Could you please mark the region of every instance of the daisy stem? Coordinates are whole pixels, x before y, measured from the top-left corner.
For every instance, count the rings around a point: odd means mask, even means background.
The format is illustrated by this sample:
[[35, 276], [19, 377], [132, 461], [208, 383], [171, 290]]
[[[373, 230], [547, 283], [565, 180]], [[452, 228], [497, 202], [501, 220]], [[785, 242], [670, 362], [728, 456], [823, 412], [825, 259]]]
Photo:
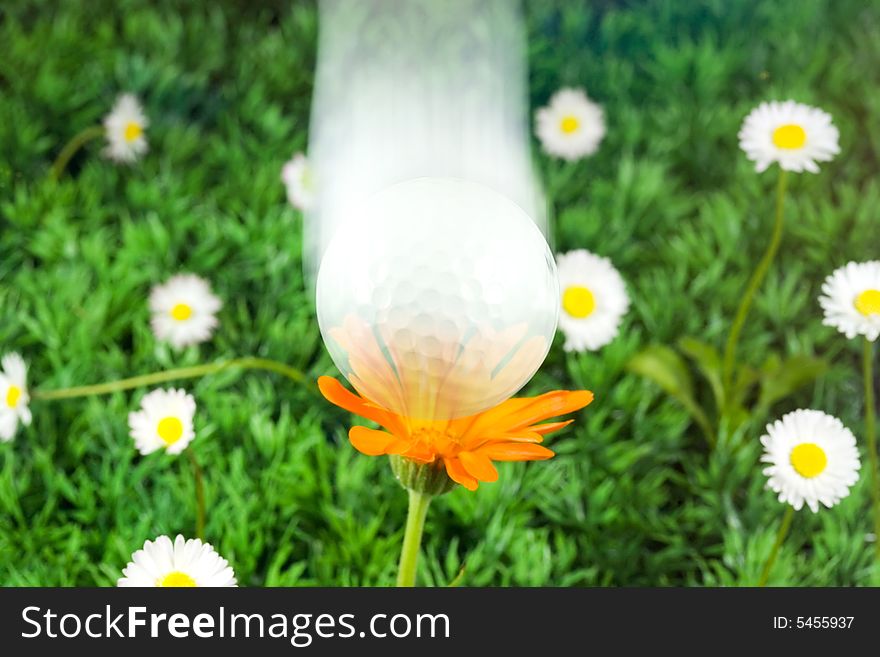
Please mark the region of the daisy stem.
[[757, 586], [764, 587], [768, 581], [771, 570], [776, 561], [780, 549], [790, 529], [794, 516], [794, 507], [788, 506], [776, 536], [776, 540], [765, 564]]
[[49, 176], [51, 181], [57, 181], [61, 176], [70, 160], [73, 156], [83, 145], [92, 140], [101, 137], [105, 132], [103, 126], [95, 125], [87, 128], [75, 135], [63, 148], [52, 165]]
[[230, 360], [162, 371], [104, 383], [53, 390], [37, 390], [32, 393], [33, 399], [50, 400], [66, 399], [105, 394], [182, 379], [196, 378], [234, 368], [265, 370], [280, 374], [298, 383], [306, 384], [305, 375], [297, 369], [274, 360], [252, 357], [245, 357]]
[[780, 168], [776, 194], [776, 209], [774, 226], [770, 241], [762, 258], [755, 269], [741, 298], [739, 306], [726, 343], [722, 368], [724, 389], [729, 402], [732, 396], [732, 386], [737, 345], [740, 335], [756, 293], [760, 287], [771, 265], [780, 246], [784, 222], [784, 207], [787, 184], [787, 172]]
[[397, 587], [411, 587], [415, 586], [417, 560], [427, 512], [432, 496], [408, 489], [409, 499], [407, 519], [402, 549], [399, 564]]
[[196, 497], [196, 537], [204, 541], [205, 537], [204, 533], [205, 527], [205, 504], [204, 487], [202, 470], [191, 448], [186, 450], [186, 452], [193, 467], [193, 471]]
[[871, 471], [871, 488], [874, 520], [875, 548], [875, 558], [880, 566], [880, 463], [878, 463], [878, 455], [876, 441], [875, 408], [873, 377], [873, 343], [865, 338], [863, 348], [863, 361], [865, 404], [865, 430], [868, 454]]

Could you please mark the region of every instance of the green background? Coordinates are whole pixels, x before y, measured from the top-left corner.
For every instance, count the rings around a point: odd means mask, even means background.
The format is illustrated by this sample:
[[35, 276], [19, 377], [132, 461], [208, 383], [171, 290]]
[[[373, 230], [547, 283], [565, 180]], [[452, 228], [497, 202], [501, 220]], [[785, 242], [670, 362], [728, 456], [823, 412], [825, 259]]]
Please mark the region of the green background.
[[[784, 246], [746, 324], [740, 354], [757, 366], [771, 353], [825, 355], [834, 365], [825, 376], [773, 410], [773, 416], [803, 406], [836, 414], [860, 437], [863, 426], [858, 347], [822, 324], [817, 298], [823, 277], [845, 262], [879, 257], [880, 4], [850, 0], [667, 2], [527, 2], [531, 107], [540, 107], [560, 85], [582, 86], [605, 108], [609, 132], [597, 156], [568, 166], [537, 157], [555, 187], [556, 250], [584, 247], [611, 258], [627, 281], [634, 304], [617, 340], [597, 354], [564, 354], [561, 335], [526, 393], [583, 386], [596, 392], [596, 402], [548, 443], [559, 455], [548, 463], [502, 464], [500, 482], [444, 495], [430, 509], [418, 581], [445, 586], [464, 568], [462, 585], [753, 585], [770, 550], [783, 507], [763, 485], [757, 422], [739, 447], [710, 450], [683, 410], [652, 385], [625, 371], [626, 361], [643, 346], [691, 334], [720, 347], [746, 278], [769, 236], [775, 169], [759, 176], [736, 145], [741, 120], [759, 101], [790, 98], [829, 110], [841, 132], [841, 154], [819, 174], [792, 177]], [[285, 361], [315, 376], [335, 372], [323, 348], [300, 266], [301, 215], [287, 204], [279, 176], [282, 163], [306, 144], [318, 17], [311, 3], [11, 2], [0, 8], [0, 352], [19, 350], [30, 364], [32, 386], [46, 389], [96, 382], [238, 355], [257, 355]], [[207, 473], [208, 539], [232, 564], [242, 586], [393, 584], [407, 501], [383, 459], [361, 456], [346, 441], [349, 416], [272, 373], [228, 373], [182, 384], [198, 399], [196, 452]], [[113, 585], [134, 550], [161, 533], [192, 535], [194, 486], [186, 460], [161, 454], [140, 457], [127, 433], [127, 417], [144, 391], [33, 405], [34, 424], [0, 447], [0, 583], [7, 585]], [[862, 585], [870, 583], [871, 549], [867, 468], [850, 497], [831, 510], [799, 512], [769, 582], [782, 585]], [[213, 341], [177, 354], [156, 343], [149, 328], [146, 300], [150, 287], [181, 270], [205, 275], [226, 303]], [[68, 138], [101, 118], [123, 90], [140, 95], [150, 119], [150, 153], [134, 167], [113, 166], [93, 143], [78, 155], [57, 186], [45, 180], [49, 165]]]

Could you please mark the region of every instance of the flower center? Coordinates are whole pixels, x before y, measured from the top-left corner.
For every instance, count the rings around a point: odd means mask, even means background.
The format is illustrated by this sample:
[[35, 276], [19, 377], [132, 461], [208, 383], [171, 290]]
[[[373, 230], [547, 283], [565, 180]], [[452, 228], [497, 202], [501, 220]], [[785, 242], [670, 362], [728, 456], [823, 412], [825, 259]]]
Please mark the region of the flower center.
[[812, 478], [817, 476], [823, 472], [827, 465], [827, 457], [825, 451], [820, 447], [813, 443], [802, 443], [795, 446], [792, 450], [790, 456], [790, 461], [796, 472], [805, 478]]
[[445, 454], [457, 452], [461, 444], [460, 436], [450, 434], [444, 431], [428, 427], [423, 428], [416, 429], [411, 433], [414, 439], [428, 446], [430, 449], [438, 454]]
[[803, 147], [806, 142], [806, 134], [804, 130], [801, 126], [794, 124], [785, 124], [775, 129], [772, 135], [773, 144], [777, 147], [783, 149], [799, 149]]
[[595, 298], [591, 290], [583, 286], [574, 285], [565, 289], [562, 300], [562, 306], [566, 313], [575, 318], [581, 319], [589, 316], [594, 312], [596, 307]]
[[190, 576], [180, 571], [173, 571], [157, 581], [157, 587], [197, 587], [195, 580]]
[[22, 394], [22, 390], [18, 387], [10, 384], [6, 396], [6, 403], [8, 407], [13, 408], [16, 406]]
[[563, 133], [568, 134], [575, 133], [573, 132], [577, 131], [580, 125], [580, 121], [575, 117], [570, 115], [562, 118], [560, 124], [560, 128]]
[[171, 309], [170, 314], [175, 321], [187, 321], [192, 315], [192, 308], [188, 304], [182, 303], [178, 303]]
[[164, 418], [159, 422], [157, 431], [160, 438], [169, 446], [178, 441], [183, 436], [183, 423], [176, 417], [170, 416]]
[[127, 142], [131, 142], [135, 140], [141, 136], [143, 132], [142, 127], [138, 123], [134, 122], [130, 122], [126, 124], [123, 133], [124, 137]]
[[865, 316], [876, 314], [880, 315], [880, 290], [876, 289], [867, 289], [859, 294], [856, 298], [854, 305], [858, 312]]

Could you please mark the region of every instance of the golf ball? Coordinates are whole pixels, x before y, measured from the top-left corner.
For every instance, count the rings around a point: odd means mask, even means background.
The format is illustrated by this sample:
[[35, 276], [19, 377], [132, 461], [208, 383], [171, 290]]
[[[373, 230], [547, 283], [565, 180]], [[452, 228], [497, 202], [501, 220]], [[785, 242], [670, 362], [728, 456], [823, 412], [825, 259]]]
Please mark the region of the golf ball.
[[329, 243], [319, 269], [316, 292], [318, 317], [323, 339], [335, 364], [362, 396], [383, 407], [414, 420], [437, 421], [471, 415], [494, 406], [516, 393], [542, 364], [552, 341], [558, 319], [559, 293], [555, 263], [547, 243], [531, 218], [516, 204], [486, 186], [457, 179], [419, 178], [387, 187], [350, 211], [351, 219], [343, 223]]

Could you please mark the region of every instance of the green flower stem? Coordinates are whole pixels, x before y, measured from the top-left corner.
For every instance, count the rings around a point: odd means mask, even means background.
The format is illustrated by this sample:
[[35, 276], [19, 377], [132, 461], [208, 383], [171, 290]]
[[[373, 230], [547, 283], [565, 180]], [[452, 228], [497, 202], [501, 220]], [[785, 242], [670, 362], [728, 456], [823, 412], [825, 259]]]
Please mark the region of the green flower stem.
[[84, 144], [105, 134], [105, 130], [103, 126], [98, 125], [88, 127], [73, 137], [63, 148], [52, 165], [49, 176], [51, 180], [56, 181], [60, 178], [70, 160], [73, 156]]
[[203, 477], [202, 470], [191, 448], [187, 448], [186, 451], [193, 469], [196, 498], [196, 537], [204, 541], [205, 537], [205, 501]]
[[415, 586], [417, 560], [427, 512], [432, 496], [409, 489], [408, 491], [409, 497], [408, 512], [404, 538], [399, 564], [397, 587], [411, 587]]
[[722, 371], [724, 388], [728, 401], [732, 395], [732, 385], [737, 345], [755, 295], [760, 287], [771, 265], [780, 246], [784, 222], [784, 207], [787, 183], [787, 172], [780, 168], [776, 196], [776, 208], [775, 221], [770, 241], [764, 254], [753, 273], [745, 291], [742, 296], [725, 348]]
[[764, 587], [768, 581], [771, 570], [776, 561], [780, 548], [784, 541], [790, 529], [794, 516], [795, 509], [791, 506], [787, 504], [787, 509], [777, 534], [776, 539], [770, 554], [765, 564], [757, 586]]
[[868, 454], [871, 471], [871, 489], [873, 508], [875, 542], [875, 558], [880, 569], [880, 464], [878, 458], [876, 439], [875, 412], [875, 402], [873, 380], [873, 343], [865, 338], [863, 349], [863, 360], [865, 407], [865, 431]]
[[[36, 400], [55, 400], [107, 394], [176, 380], [196, 378], [234, 368], [266, 370], [280, 374], [298, 383], [306, 384], [305, 375], [297, 369], [276, 361], [253, 357], [246, 357], [230, 360], [162, 371], [149, 374], [104, 383], [53, 390], [35, 390], [30, 395]], [[307, 388], [314, 393], [312, 386]]]

